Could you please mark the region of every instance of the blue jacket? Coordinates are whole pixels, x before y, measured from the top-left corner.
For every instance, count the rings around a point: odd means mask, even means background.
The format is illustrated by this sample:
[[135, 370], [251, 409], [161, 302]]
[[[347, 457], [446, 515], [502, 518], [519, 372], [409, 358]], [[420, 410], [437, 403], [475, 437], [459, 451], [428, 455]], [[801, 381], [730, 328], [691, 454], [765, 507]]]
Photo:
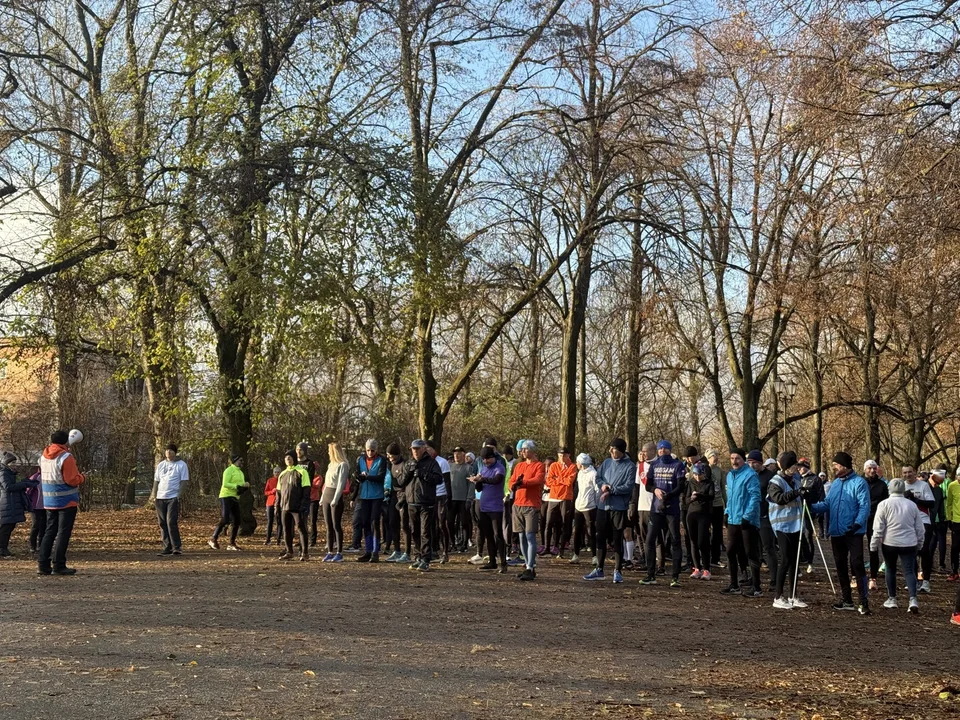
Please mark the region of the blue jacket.
[[726, 515], [728, 519], [728, 524], [739, 525], [746, 522], [755, 527], [760, 528], [760, 504], [761, 500], [760, 481], [756, 472], [748, 465], [744, 464], [737, 470], [731, 469], [727, 476], [727, 502]]
[[670, 455], [664, 455], [651, 462], [646, 475], [646, 490], [652, 494], [657, 489], [661, 490], [667, 495], [662, 502], [656, 496], [652, 499], [651, 512], [675, 516], [680, 515], [680, 500], [685, 488], [686, 474], [687, 470], [684, 462]]
[[[635, 482], [636, 465], [629, 456], [625, 455], [618, 460], [608, 457], [600, 466], [597, 472], [595, 481], [598, 489], [598, 506], [602, 506], [602, 509], [612, 511], [627, 511]], [[610, 492], [604, 501], [599, 500], [604, 485], [610, 485]]]
[[825, 500], [811, 505], [810, 510], [815, 514], [821, 514], [829, 510], [829, 536], [842, 536], [850, 533], [861, 535], [866, 533], [870, 509], [870, 493], [866, 480], [854, 471], [843, 478], [835, 478], [831, 484]]
[[364, 454], [357, 460], [357, 470], [358, 476], [364, 472], [368, 473], [365, 479], [361, 477], [361, 485], [359, 498], [363, 500], [382, 500], [384, 496], [384, 486], [389, 465], [383, 456], [378, 455], [370, 462]]
[[800, 495], [801, 480], [799, 474], [786, 477], [777, 472], [770, 480], [768, 486], [767, 498], [769, 509], [769, 520], [774, 530], [785, 533], [800, 533], [803, 510], [802, 501]]

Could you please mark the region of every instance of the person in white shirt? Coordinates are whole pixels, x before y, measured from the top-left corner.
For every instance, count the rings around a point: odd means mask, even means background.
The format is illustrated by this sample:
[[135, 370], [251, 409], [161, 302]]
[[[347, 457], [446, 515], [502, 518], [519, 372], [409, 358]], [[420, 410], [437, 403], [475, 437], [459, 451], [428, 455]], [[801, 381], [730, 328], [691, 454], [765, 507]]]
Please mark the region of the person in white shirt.
[[155, 504], [163, 547], [158, 556], [180, 555], [182, 553], [181, 540], [178, 523], [179, 513], [179, 497], [183, 484], [190, 480], [187, 464], [178, 457], [178, 446], [174, 443], [169, 443], [165, 450], [165, 459], [158, 464], [155, 471]]
[[919, 480], [915, 469], [911, 466], [904, 466], [901, 470], [902, 478], [905, 482], [904, 497], [914, 502], [920, 512], [925, 531], [925, 538], [919, 554], [919, 558], [922, 570], [922, 583], [919, 589], [921, 593], [931, 593], [930, 580], [933, 563], [933, 545], [934, 535], [931, 523], [930, 513], [935, 505], [935, 499], [931, 488], [925, 480]]
[[576, 483], [577, 495], [574, 506], [575, 510], [574, 521], [574, 541], [573, 554], [569, 563], [580, 563], [579, 554], [585, 543], [590, 550], [593, 564], [597, 565], [596, 536], [596, 522], [598, 490], [596, 486], [596, 470], [590, 455], [582, 453], [576, 457], [578, 472]]
[[[646, 489], [645, 482], [651, 459], [655, 459], [657, 455], [656, 443], [648, 442], [642, 448], [639, 455], [637, 466], [634, 491], [628, 510], [628, 520], [636, 526], [640, 542], [641, 552], [641, 566], [646, 567], [647, 560], [645, 552], [650, 516], [654, 495]], [[662, 574], [666, 555], [663, 551], [665, 540], [662, 533], [655, 546], [658, 554], [657, 574]]]
[[437, 532], [433, 535], [435, 550], [439, 549], [440, 564], [446, 564], [449, 560], [454, 535], [453, 516], [450, 512], [449, 503], [452, 493], [450, 465], [446, 458], [439, 454], [439, 450], [433, 441], [426, 441], [427, 452], [435, 459], [440, 468], [443, 480], [436, 485], [436, 501], [435, 528]]
[[886, 567], [886, 580], [888, 599], [884, 604], [885, 608], [894, 609], [898, 607], [896, 596], [897, 588], [896, 573], [898, 560], [902, 560], [904, 574], [909, 592], [909, 613], [918, 614], [916, 561], [918, 551], [923, 545], [927, 532], [920, 510], [914, 502], [904, 497], [905, 483], [901, 478], [895, 478], [889, 482], [889, 497], [879, 503], [874, 520], [874, 530], [870, 543], [870, 551], [882, 551]]

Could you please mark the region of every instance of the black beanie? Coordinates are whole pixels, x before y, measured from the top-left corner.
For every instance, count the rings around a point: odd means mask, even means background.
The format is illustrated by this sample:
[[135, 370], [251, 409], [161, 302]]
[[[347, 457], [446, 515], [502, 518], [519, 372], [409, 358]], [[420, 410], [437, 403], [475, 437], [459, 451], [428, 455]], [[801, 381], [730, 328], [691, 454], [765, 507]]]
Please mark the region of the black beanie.
[[494, 448], [486, 444], [480, 451], [480, 458], [484, 459], [495, 458], [495, 453]]
[[735, 448], [730, 451], [731, 455], [735, 454], [740, 456], [741, 458], [746, 459], [746, 455], [745, 451], [741, 448]]
[[848, 453], [840, 451], [836, 453], [833, 458], [833, 462], [842, 466], [848, 469], [853, 469], [853, 461], [851, 457]]
[[683, 457], [686, 458], [694, 457], [699, 455], [698, 449], [694, 446], [688, 446], [685, 451]]
[[618, 437], [613, 439], [610, 443], [609, 447], [616, 448], [619, 452], [624, 453], [626, 452], [626, 443], [624, 439]]
[[777, 461], [779, 468], [784, 471], [796, 465], [798, 461], [796, 453], [792, 451], [784, 451], [778, 455]]
[[69, 442], [69, 437], [67, 431], [63, 430], [57, 430], [51, 435], [50, 442], [53, 444], [61, 445], [65, 445]]

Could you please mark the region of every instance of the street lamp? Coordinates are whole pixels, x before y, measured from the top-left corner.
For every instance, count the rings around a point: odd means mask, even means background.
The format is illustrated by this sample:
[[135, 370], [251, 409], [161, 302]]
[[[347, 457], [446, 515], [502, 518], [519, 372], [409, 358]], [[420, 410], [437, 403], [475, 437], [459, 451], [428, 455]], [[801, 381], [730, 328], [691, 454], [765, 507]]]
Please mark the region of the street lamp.
[[786, 436], [786, 432], [788, 412], [788, 405], [795, 395], [798, 388], [798, 383], [792, 376], [785, 379], [777, 377], [774, 384], [776, 393], [783, 399], [783, 424], [782, 449], [787, 450]]

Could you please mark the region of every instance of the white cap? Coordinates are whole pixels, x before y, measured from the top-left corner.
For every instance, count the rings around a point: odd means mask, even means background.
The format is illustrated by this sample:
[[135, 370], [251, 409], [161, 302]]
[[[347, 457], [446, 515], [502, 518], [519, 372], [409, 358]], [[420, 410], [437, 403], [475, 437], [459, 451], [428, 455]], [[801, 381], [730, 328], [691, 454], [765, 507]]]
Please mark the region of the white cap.
[[778, 464], [777, 463], [776, 459], [772, 458], [768, 458], [763, 464], [765, 466], [775, 466]]
[[874, 459], [869, 459], [865, 461], [863, 468], [865, 471], [871, 468], [878, 469], [879, 467], [878, 463]]
[[68, 434], [68, 445], [73, 445], [83, 440], [84, 437], [82, 432], [77, 429], [71, 429]]
[[931, 471], [931, 475], [935, 475], [941, 478], [944, 478], [946, 474], [945, 470], [941, 469], [935, 469]]

